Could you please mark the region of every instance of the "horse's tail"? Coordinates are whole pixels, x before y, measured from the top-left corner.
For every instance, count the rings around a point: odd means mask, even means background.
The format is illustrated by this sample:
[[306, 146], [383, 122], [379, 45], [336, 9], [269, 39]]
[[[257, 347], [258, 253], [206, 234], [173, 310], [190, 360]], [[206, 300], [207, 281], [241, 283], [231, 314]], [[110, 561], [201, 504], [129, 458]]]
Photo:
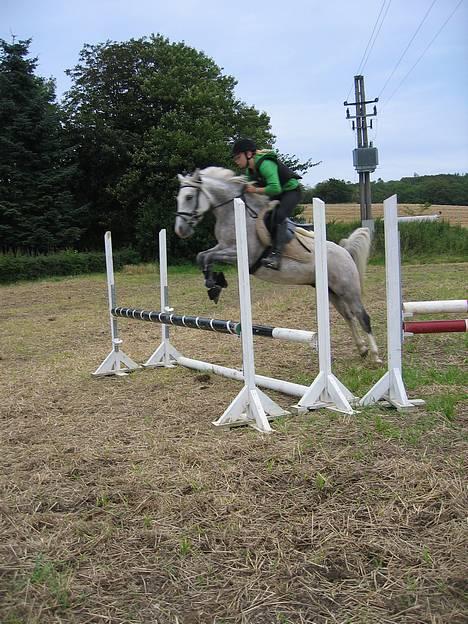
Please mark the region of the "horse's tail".
[[364, 278], [370, 252], [371, 242], [370, 232], [368, 228], [361, 227], [353, 231], [349, 237], [344, 239], [340, 240], [339, 245], [345, 248], [350, 254], [357, 267], [360, 280], [361, 290], [363, 290]]

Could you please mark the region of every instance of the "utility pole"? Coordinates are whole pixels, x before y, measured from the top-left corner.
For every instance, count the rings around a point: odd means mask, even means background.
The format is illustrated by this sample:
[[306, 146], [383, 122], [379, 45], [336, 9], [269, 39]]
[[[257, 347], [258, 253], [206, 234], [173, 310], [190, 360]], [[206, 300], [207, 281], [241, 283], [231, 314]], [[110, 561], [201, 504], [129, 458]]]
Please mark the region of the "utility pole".
[[[359, 174], [360, 204], [361, 219], [362, 225], [369, 227], [373, 233], [372, 207], [370, 177], [370, 173], [373, 172], [378, 164], [378, 153], [377, 148], [373, 147], [372, 143], [368, 144], [368, 129], [367, 118], [372, 117], [377, 115], [377, 107], [374, 105], [372, 113], [367, 113], [366, 109], [366, 105], [378, 102], [378, 98], [367, 102], [365, 98], [364, 77], [361, 75], [354, 76], [355, 92], [355, 102], [348, 103], [346, 100], [344, 106], [356, 106], [356, 115], [351, 116], [348, 107], [346, 117], [353, 120], [352, 125], [353, 130], [356, 130], [357, 138], [357, 147], [353, 151], [353, 164]], [[372, 119], [368, 127], [372, 128]]]

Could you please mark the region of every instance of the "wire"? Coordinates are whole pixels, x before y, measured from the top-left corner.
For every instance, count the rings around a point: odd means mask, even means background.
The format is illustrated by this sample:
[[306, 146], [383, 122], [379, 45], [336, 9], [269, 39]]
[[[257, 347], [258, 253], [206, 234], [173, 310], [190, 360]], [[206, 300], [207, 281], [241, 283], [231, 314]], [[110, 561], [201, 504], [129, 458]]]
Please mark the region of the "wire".
[[387, 101], [384, 103], [386, 107], [396, 93], [407, 78], [424, 56], [427, 51], [443, 29], [455, 13], [461, 4], [462, 4], [463, 0], [459, 0], [458, 3], [439, 29], [434, 36], [430, 41], [420, 56], [410, 69], [402, 79]]
[[378, 96], [380, 98], [382, 94], [387, 86], [408, 50], [428, 16], [437, 0], [433, 0], [432, 4], [430, 5], [423, 18], [416, 29], [407, 45], [387, 79], [385, 83]]
[[[379, 22], [381, 15], [388, 0], [383, 0], [379, 13], [376, 20], [371, 34], [360, 62], [356, 75], [359, 75], [363, 62], [372, 40], [374, 36], [375, 31]], [[347, 101], [352, 90], [353, 86], [352, 85], [345, 99]], [[380, 31], [381, 24], [378, 30]], [[386, 14], [385, 12], [384, 19], [385, 19]], [[390, 1], [389, 5], [390, 7], [391, 0]], [[388, 12], [388, 6], [387, 9]]]
[[373, 41], [366, 58], [362, 65], [358, 71], [362, 72], [370, 57], [370, 55], [374, 46], [378, 36], [391, 4], [391, 0], [389, 0], [388, 4], [385, 11], [384, 15], [381, 21], [378, 29], [376, 33]]

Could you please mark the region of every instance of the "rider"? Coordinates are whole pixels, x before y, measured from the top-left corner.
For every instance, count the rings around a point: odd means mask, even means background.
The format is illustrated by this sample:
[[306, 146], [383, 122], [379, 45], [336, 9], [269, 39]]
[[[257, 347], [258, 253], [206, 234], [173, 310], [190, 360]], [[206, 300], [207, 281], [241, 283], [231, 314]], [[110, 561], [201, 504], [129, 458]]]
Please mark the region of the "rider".
[[270, 252], [261, 262], [263, 266], [275, 270], [280, 270], [281, 254], [287, 238], [287, 218], [291, 217], [301, 198], [301, 192], [298, 181], [301, 177], [277, 159], [277, 154], [272, 150], [258, 150], [254, 141], [247, 138], [240, 138], [233, 143], [232, 153], [234, 161], [238, 167], [245, 170], [248, 181], [256, 183], [260, 185], [247, 184], [244, 190], [248, 193], [263, 193], [273, 200], [279, 200], [279, 204], [274, 210], [272, 216], [272, 248]]

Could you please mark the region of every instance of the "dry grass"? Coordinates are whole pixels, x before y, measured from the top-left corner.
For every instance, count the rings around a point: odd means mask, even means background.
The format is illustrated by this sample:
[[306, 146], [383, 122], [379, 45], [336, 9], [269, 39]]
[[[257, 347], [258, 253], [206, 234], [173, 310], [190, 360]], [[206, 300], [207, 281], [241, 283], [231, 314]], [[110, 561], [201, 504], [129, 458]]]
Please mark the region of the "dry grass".
[[[92, 623], [147, 624], [452, 623], [466, 622], [466, 421], [466, 336], [450, 334], [415, 340], [405, 349], [405, 368], [413, 395], [427, 398], [427, 408], [403, 415], [376, 407], [349, 418], [325, 410], [275, 422], [276, 433], [265, 437], [247, 428], [221, 432], [210, 426], [239, 391], [239, 383], [178, 368], [138, 372], [126, 378], [93, 379], [90, 375], [110, 349], [104, 276], [97, 276], [2, 287], [0, 362], [1, 374], [1, 433], [0, 620], [6, 624]], [[283, 289], [256, 282], [253, 291], [254, 321], [310, 329], [314, 328], [313, 290]], [[312, 381], [317, 371], [317, 360], [304, 346], [256, 340], [257, 370], [303, 383]], [[405, 298], [461, 298], [460, 285], [466, 283], [466, 265], [405, 266]], [[171, 302], [178, 312], [237, 319], [235, 274], [214, 315], [197, 275], [171, 274]], [[383, 372], [369, 368], [354, 354], [343, 322], [332, 311], [334, 371], [354, 392], [362, 395]], [[171, 334], [175, 345], [187, 356], [235, 366], [241, 364], [239, 339], [174, 328]], [[158, 294], [154, 273], [130, 270], [117, 276], [118, 303], [157, 309]], [[159, 343], [160, 329], [153, 324], [120, 321], [125, 352], [142, 362]], [[369, 268], [367, 301], [381, 348], [385, 349], [383, 268]], [[290, 399], [271, 393], [286, 408]]]
[[[468, 206], [442, 205], [433, 205], [428, 207], [418, 204], [401, 203], [398, 207], [398, 212], [399, 216], [407, 216], [440, 214], [441, 218], [453, 225], [460, 225], [468, 228]], [[340, 204], [327, 204], [326, 209], [327, 222], [335, 221], [344, 222], [360, 221], [360, 205], [356, 203], [342, 203]], [[372, 214], [374, 218], [383, 218], [383, 203], [372, 204]], [[312, 222], [312, 204], [304, 204], [304, 216], [307, 222]]]

